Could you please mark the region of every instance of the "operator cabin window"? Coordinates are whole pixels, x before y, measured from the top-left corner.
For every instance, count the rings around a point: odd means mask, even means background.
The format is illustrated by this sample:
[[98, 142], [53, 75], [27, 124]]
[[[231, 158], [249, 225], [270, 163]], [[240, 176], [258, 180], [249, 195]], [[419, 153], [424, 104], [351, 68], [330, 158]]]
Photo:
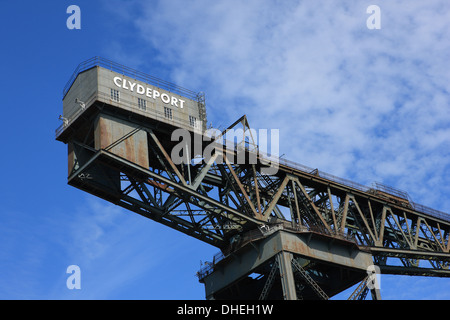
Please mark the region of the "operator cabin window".
[[113, 100], [119, 102], [120, 100], [120, 95], [118, 90], [112, 89], [111, 90], [111, 100]]
[[146, 100], [144, 99], [138, 98], [138, 108], [141, 110], [146, 111]]
[[164, 107], [164, 114], [165, 118], [170, 119], [168, 120], [172, 120], [173, 119], [172, 114], [172, 109], [167, 107]]
[[189, 122], [191, 127], [197, 128], [197, 121], [196, 117], [192, 116], [189, 116]]

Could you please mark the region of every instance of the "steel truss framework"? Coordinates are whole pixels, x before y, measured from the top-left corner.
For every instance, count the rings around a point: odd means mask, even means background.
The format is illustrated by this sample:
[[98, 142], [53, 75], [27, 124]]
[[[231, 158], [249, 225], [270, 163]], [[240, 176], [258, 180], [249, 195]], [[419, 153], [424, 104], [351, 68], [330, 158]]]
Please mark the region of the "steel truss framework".
[[[450, 247], [450, 216], [434, 216], [415, 209], [409, 200], [382, 190], [374, 189], [367, 192], [320, 176], [317, 171], [307, 172], [278, 162], [278, 171], [273, 175], [264, 174], [264, 168], [275, 164], [266, 161], [258, 154], [256, 163], [236, 163], [238, 151], [244, 152], [248, 160], [252, 154], [249, 147], [229, 151], [222, 145], [215, 148], [211, 157], [195, 164], [192, 160], [199, 156], [190, 149], [186, 163], [176, 164], [171, 160], [171, 152], [176, 142], [170, 140], [171, 129], [165, 129], [135, 119], [136, 129], [114, 143], [119, 144], [138, 131], [147, 132], [150, 167], [144, 168], [113, 153], [108, 148], [96, 150], [93, 143], [93, 113], [82, 129], [64, 139], [65, 143], [72, 144], [76, 157], [76, 163], [68, 178], [69, 184], [112, 202], [127, 209], [217, 247], [226, 255], [242, 245], [245, 236], [265, 226], [280, 225], [287, 229], [312, 231], [339, 239], [351, 240], [362, 250], [370, 253], [382, 273], [449, 277]], [[248, 134], [250, 128], [245, 115], [228, 129], [242, 126], [244, 134]], [[266, 275], [268, 286], [261, 293], [261, 298], [267, 295], [274, 272], [269, 269]], [[306, 280], [309, 271], [294, 263], [296, 271]], [[363, 296], [367, 291], [365, 278], [357, 291]], [[107, 113], [107, 109], [97, 104], [98, 112]], [[204, 138], [203, 151], [212, 141]]]

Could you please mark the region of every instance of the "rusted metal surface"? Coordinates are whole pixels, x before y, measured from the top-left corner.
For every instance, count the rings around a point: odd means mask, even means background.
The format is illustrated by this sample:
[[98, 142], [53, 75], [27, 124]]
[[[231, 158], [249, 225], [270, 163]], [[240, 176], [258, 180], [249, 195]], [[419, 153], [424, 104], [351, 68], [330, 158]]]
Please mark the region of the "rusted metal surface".
[[[109, 151], [119, 156], [143, 167], [148, 169], [149, 165], [147, 138], [147, 133], [141, 130], [137, 130], [137, 126], [119, 119], [115, 119], [107, 115], [100, 115], [97, 121], [97, 125], [95, 131], [95, 145], [96, 149], [105, 149], [113, 145], [113, 147], [109, 149]], [[133, 130], [137, 131], [131, 135], [127, 136]]]
[[169, 187], [168, 185], [161, 183], [159, 183], [150, 179], [146, 181], [148, 184], [156, 187], [162, 190], [167, 192], [172, 193], [174, 192], [174, 189]]
[[164, 157], [164, 158], [169, 164], [171, 168], [175, 173], [180, 180], [183, 185], [187, 186], [187, 184], [184, 178], [181, 174], [178, 169], [173, 162], [169, 155], [156, 136], [152, 130], [148, 130], [150, 137], [156, 144], [160, 150]]
[[319, 260], [351, 268], [359, 269], [364, 271], [367, 267], [373, 263], [371, 255], [359, 250], [359, 248], [351, 243], [330, 237], [314, 236], [314, 234], [306, 233], [295, 234], [287, 232], [281, 232], [282, 242], [282, 250], [287, 251], [316, 260]]
[[[59, 140], [68, 144], [69, 184], [93, 194], [221, 249], [225, 259], [212, 264], [205, 277], [217, 277], [207, 286], [234, 285], [256, 268], [261, 275], [267, 274], [275, 255], [285, 252], [302, 263], [301, 267], [314, 272], [322, 272], [327, 294], [332, 294], [356, 281], [361, 281], [367, 264], [376, 263], [384, 266], [388, 272], [448, 275], [450, 243], [450, 215], [413, 203], [406, 192], [378, 184], [370, 188], [284, 159], [275, 159], [280, 168], [274, 175], [262, 171], [271, 160], [259, 154], [253, 163], [236, 164], [228, 160], [238, 157], [239, 146], [218, 148], [212, 161], [193, 165], [187, 159], [186, 163], [176, 164], [169, 156], [174, 144], [170, 142], [170, 133], [177, 128], [189, 128], [189, 111], [198, 113], [198, 102], [193, 100], [190, 108], [179, 109], [179, 119], [168, 119], [162, 110], [169, 102], [159, 101], [157, 106], [149, 100], [145, 111], [142, 107], [143, 94], [129, 89], [144, 84], [129, 76], [118, 79], [126, 86], [118, 87], [114, 80], [119, 76], [110, 70], [102, 70], [97, 82], [88, 78], [97, 71], [92, 68], [73, 81], [64, 99], [64, 115], [69, 118], [63, 130], [56, 133]], [[328, 280], [349, 268], [355, 276], [336, 288], [330, 288], [342, 279]], [[251, 129], [244, 115], [222, 133], [221, 137], [236, 125], [243, 125], [244, 131]], [[401, 259], [401, 266], [389, 266], [390, 258]], [[419, 259], [431, 264], [431, 269], [419, 267]], [[113, 88], [122, 91], [113, 98], [108, 92]], [[76, 102], [81, 96], [86, 98], [82, 106]], [[246, 155], [255, 151], [243, 146]], [[216, 274], [215, 267], [223, 269]], [[224, 158], [225, 162], [215, 160]]]
[[[307, 269], [314, 268], [320, 269], [321, 263], [326, 263], [328, 268], [351, 270], [359, 275], [364, 275], [367, 268], [373, 263], [371, 254], [359, 250], [357, 246], [349, 242], [336, 240], [330, 244], [335, 239], [312, 236], [308, 233], [294, 233], [279, 229], [267, 237], [255, 242], [247, 244], [227, 256], [221, 255], [198, 272], [199, 280], [205, 284], [207, 298], [218, 298], [223, 297], [222, 293], [227, 287], [237, 285], [246, 274], [253, 272], [267, 272], [267, 277], [273, 268], [264, 266], [281, 254], [285, 259], [283, 266], [280, 270], [280, 276], [283, 286], [281, 298], [292, 299], [296, 297], [295, 289], [300, 283], [298, 277], [282, 278], [292, 273], [293, 271], [290, 261], [297, 259], [304, 261], [315, 261], [301, 269], [307, 275]], [[326, 286], [327, 294], [332, 294], [340, 289]], [[340, 272], [330, 273], [330, 277], [336, 277]], [[259, 291], [253, 292], [258, 297]], [[359, 281], [362, 276], [355, 277]], [[349, 284], [343, 282], [342, 285], [346, 286]], [[318, 290], [324, 293], [322, 289]]]
[[68, 176], [71, 174], [74, 168], [74, 162], [75, 160], [73, 147], [73, 143], [69, 143], [67, 144], [68, 152]]

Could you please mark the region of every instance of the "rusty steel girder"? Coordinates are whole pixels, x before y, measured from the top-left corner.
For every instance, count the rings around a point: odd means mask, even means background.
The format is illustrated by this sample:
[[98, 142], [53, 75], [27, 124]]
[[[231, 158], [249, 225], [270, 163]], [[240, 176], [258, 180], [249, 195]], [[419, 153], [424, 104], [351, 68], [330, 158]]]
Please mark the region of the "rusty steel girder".
[[[69, 146], [69, 184], [160, 223], [215, 246], [227, 256], [256, 240], [245, 241], [246, 235], [258, 230], [260, 239], [266, 238], [261, 230], [277, 226], [292, 233], [307, 232], [324, 235], [338, 242], [342, 240], [352, 242], [360, 251], [372, 255], [374, 264], [384, 273], [448, 277], [450, 258], [450, 216], [414, 203], [400, 193], [391, 194], [384, 189], [376, 190], [286, 161], [279, 161], [276, 174], [266, 174], [263, 169], [267, 166], [268, 161], [258, 154], [254, 163], [236, 163], [238, 149], [231, 150], [224, 145], [216, 147], [214, 156], [208, 161], [192, 162], [198, 155], [191, 149], [184, 163], [175, 163], [170, 155], [175, 144], [169, 137], [174, 128], [164, 127], [134, 119], [130, 121], [119, 114], [112, 113], [103, 105], [97, 105], [97, 112], [92, 113], [80, 130], [64, 139]], [[243, 125], [244, 131], [250, 128], [245, 115], [232, 125]], [[122, 135], [115, 135], [119, 129], [104, 127], [111, 124], [121, 126]], [[402, 265], [389, 265], [392, 259], [398, 259]], [[246, 157], [250, 158], [251, 150], [244, 149]], [[261, 276], [268, 277], [269, 270]], [[208, 147], [208, 141], [201, 148]], [[191, 133], [193, 141], [196, 133]]]

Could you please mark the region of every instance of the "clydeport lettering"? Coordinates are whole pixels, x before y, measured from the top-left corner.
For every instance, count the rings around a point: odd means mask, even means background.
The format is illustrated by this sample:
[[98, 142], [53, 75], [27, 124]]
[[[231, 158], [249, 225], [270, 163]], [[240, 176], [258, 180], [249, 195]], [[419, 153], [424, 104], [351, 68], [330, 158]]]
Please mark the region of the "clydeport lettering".
[[117, 76], [112, 80], [117, 87], [129, 90], [133, 93], [134, 91], [139, 94], [144, 95], [155, 100], [155, 99], [159, 98], [163, 103], [167, 104], [171, 103], [171, 106], [182, 108], [184, 107], [185, 100], [183, 100], [173, 96], [169, 96], [168, 94], [164, 93], [161, 94], [159, 91], [148, 87], [144, 87], [144, 86], [135, 82]]

